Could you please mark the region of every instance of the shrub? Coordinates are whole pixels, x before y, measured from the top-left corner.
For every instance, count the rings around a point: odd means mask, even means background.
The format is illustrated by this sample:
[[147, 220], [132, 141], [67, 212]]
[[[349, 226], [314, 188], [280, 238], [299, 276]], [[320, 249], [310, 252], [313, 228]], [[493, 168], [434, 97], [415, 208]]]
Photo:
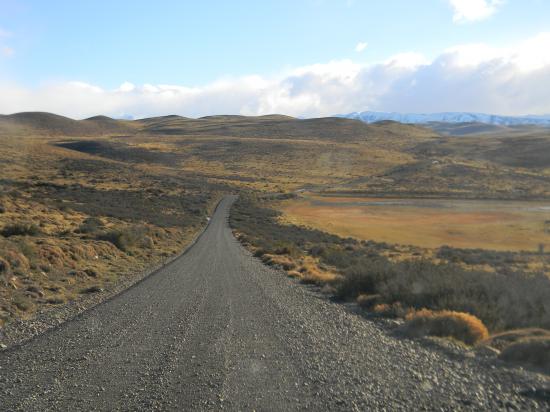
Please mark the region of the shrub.
[[398, 318], [402, 318], [407, 314], [408, 310], [399, 302], [395, 302], [391, 304], [383, 303], [375, 304], [373, 308], [374, 313], [385, 317]]
[[95, 285], [84, 289], [79, 293], [84, 294], [90, 294], [103, 292], [103, 289], [99, 286]]
[[84, 268], [84, 272], [87, 276], [95, 278], [99, 276], [99, 273], [94, 269], [90, 268], [86, 268], [85, 270]]
[[37, 255], [37, 251], [36, 248], [33, 243], [28, 242], [23, 239], [21, 239], [17, 244], [20, 251], [27, 259], [31, 260], [35, 259]]
[[80, 225], [76, 231], [77, 233], [81, 233], [85, 234], [94, 233], [98, 232], [100, 229], [104, 227], [103, 221], [100, 219], [96, 217], [91, 217], [86, 219], [85, 219], [81, 225]]
[[411, 311], [406, 317], [407, 321], [403, 329], [406, 335], [414, 337], [430, 336], [449, 337], [462, 341], [468, 345], [472, 345], [480, 341], [488, 338], [489, 334], [487, 329], [480, 319], [470, 314], [466, 313], [446, 310], [442, 311], [434, 311], [427, 309], [423, 309], [418, 311]]
[[12, 299], [13, 304], [20, 310], [23, 311], [27, 311], [31, 309], [32, 305], [32, 304], [29, 299], [26, 298], [20, 295], [15, 295]]
[[296, 246], [290, 243], [284, 242], [277, 242], [274, 246], [274, 253], [277, 255], [289, 255], [295, 257], [300, 255], [300, 252]]
[[506, 347], [500, 354], [499, 358], [506, 361], [519, 362], [530, 364], [530, 365], [550, 370], [550, 337], [533, 337], [523, 339]]
[[266, 252], [263, 248], [259, 248], [255, 250], [253, 254], [254, 257], [262, 257]]
[[119, 249], [124, 252], [128, 252], [135, 247], [142, 241], [145, 236], [147, 232], [146, 227], [138, 226], [128, 228], [116, 230], [112, 230], [100, 233], [97, 237], [100, 240], [108, 241], [114, 245]]
[[344, 276], [338, 284], [336, 288], [336, 293], [339, 298], [344, 299], [350, 298], [354, 299], [361, 294], [372, 294], [377, 293], [378, 286], [383, 280], [395, 276], [394, 270], [395, 268], [386, 258], [378, 258], [352, 266], [344, 272]]
[[33, 236], [39, 234], [39, 228], [36, 224], [28, 223], [16, 223], [11, 225], [5, 226], [0, 233], [3, 237], [20, 236]]
[[348, 250], [344, 250], [334, 247], [329, 248], [325, 248], [321, 255], [323, 261], [328, 264], [335, 267], [344, 269], [348, 267], [354, 263], [354, 261], [351, 257], [350, 251], [352, 251], [355, 249]]
[[0, 274], [6, 274], [10, 273], [11, 269], [9, 262], [2, 258], [0, 258]]
[[53, 305], [58, 305], [66, 303], [67, 299], [65, 297], [61, 296], [54, 296], [46, 299], [46, 303]]
[[381, 295], [377, 294], [367, 295], [369, 294], [361, 294], [357, 297], [356, 301], [359, 306], [365, 309], [370, 309], [374, 307], [376, 305], [380, 303], [380, 301]]

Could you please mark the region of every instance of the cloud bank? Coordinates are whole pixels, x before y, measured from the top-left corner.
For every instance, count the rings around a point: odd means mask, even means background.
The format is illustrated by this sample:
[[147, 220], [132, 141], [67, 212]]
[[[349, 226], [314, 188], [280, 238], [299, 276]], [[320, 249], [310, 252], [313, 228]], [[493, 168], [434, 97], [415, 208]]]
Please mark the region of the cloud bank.
[[180, 85], [136, 85], [126, 82], [111, 90], [78, 81], [47, 83], [38, 88], [28, 88], [0, 79], [0, 113], [12, 113], [22, 111], [47, 111], [78, 118], [101, 114], [117, 117], [131, 115], [137, 118], [157, 115], [176, 114], [195, 117], [213, 114], [259, 115], [271, 113], [281, 113], [296, 116], [312, 117], [367, 110], [412, 112], [473, 111], [512, 115], [550, 113], [550, 33], [543, 33], [508, 49], [497, 49], [484, 44], [462, 45], [445, 50], [432, 60], [417, 53], [405, 53], [394, 56], [383, 62], [364, 64], [348, 60], [343, 60], [295, 68], [270, 77], [257, 75], [224, 78], [199, 87], [191, 87]]

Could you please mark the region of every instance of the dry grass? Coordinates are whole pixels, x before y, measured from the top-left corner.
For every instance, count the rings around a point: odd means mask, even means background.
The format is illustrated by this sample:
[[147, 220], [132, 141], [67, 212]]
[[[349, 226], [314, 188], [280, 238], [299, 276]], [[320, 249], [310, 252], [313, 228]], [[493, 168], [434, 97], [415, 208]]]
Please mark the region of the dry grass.
[[307, 284], [316, 284], [320, 285], [334, 282], [339, 276], [333, 272], [326, 270], [321, 269], [317, 263], [312, 259], [304, 256], [299, 272], [301, 273], [301, 282]]
[[279, 266], [285, 270], [289, 271], [295, 269], [297, 266], [293, 259], [289, 256], [268, 254], [262, 254], [262, 261], [266, 264], [273, 266]]
[[294, 250], [287, 247], [281, 247], [277, 249], [278, 254], [265, 253], [263, 249], [251, 247], [248, 243], [245, 242], [246, 237], [241, 234], [236, 234], [237, 238], [246, 246], [250, 246], [255, 257], [259, 257], [263, 263], [271, 266], [275, 266], [287, 271], [288, 276], [299, 279], [302, 283], [309, 284], [316, 284], [320, 285], [333, 282], [338, 279], [338, 275], [330, 271], [321, 269], [318, 262], [313, 258], [299, 254]]
[[286, 200], [281, 205], [285, 222], [317, 228], [346, 237], [350, 236], [358, 239], [412, 245], [431, 248], [447, 245], [464, 248], [480, 248], [498, 250], [527, 250], [536, 251], [540, 243], [550, 246], [550, 232], [545, 229], [545, 221], [549, 216], [542, 211], [550, 206], [550, 202], [500, 202], [477, 200], [470, 201], [398, 198], [365, 198], [327, 197], [311, 196], [305, 198]]
[[[202, 226], [207, 209], [215, 205], [215, 198], [210, 196], [210, 185], [205, 182], [198, 183], [192, 178], [183, 178], [167, 172], [165, 168], [155, 168], [145, 171], [132, 164], [104, 159], [51, 145], [55, 138], [2, 136], [0, 151], [0, 162], [9, 166], [3, 169], [0, 185], [0, 326], [19, 318], [30, 318], [38, 310], [78, 299], [82, 294], [95, 293], [108, 289], [122, 278], [129, 277], [181, 250]], [[148, 163], [139, 165], [147, 169]]]
[[453, 311], [434, 311], [426, 309], [415, 311], [410, 311], [406, 317], [406, 323], [403, 328], [403, 332], [407, 335], [413, 337], [431, 336], [444, 337], [449, 337], [463, 342], [469, 345], [475, 344], [489, 337], [489, 332], [481, 320], [471, 314]]

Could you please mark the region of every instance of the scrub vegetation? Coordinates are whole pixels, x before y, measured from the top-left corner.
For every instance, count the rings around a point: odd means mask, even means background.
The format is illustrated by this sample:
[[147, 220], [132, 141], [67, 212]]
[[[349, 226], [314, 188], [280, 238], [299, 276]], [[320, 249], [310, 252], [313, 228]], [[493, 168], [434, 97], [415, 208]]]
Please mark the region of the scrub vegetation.
[[[280, 223], [280, 213], [271, 208], [283, 199], [279, 196], [259, 196], [251, 194], [241, 197], [234, 206], [231, 223], [240, 241], [267, 264], [276, 265], [288, 271], [289, 275], [307, 283], [316, 283], [341, 301], [355, 301], [372, 315], [404, 318], [403, 333], [415, 337], [427, 335], [451, 337], [469, 344], [485, 344], [489, 335], [532, 328], [550, 329], [550, 279], [542, 273], [528, 273], [511, 270], [475, 270], [459, 264], [456, 259], [439, 258], [437, 264], [419, 254], [408, 259], [401, 258], [399, 245], [345, 238], [315, 229]], [[525, 341], [527, 337], [520, 335], [509, 341], [505, 347]], [[455, 256], [451, 247], [444, 247], [440, 255]], [[458, 250], [456, 256], [470, 256], [463, 250]], [[546, 335], [535, 339], [537, 344], [543, 345], [538, 341], [549, 339]], [[506, 256], [521, 256], [520, 252], [510, 253]], [[503, 358], [510, 358], [501, 346]], [[494, 261], [489, 257], [487, 263]]]

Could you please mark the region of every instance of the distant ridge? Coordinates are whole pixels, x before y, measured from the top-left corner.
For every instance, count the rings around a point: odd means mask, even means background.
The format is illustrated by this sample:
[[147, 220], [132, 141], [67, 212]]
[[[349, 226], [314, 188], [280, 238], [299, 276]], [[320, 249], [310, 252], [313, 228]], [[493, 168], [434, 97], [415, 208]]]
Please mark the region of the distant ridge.
[[5, 130], [18, 134], [28, 134], [33, 133], [51, 135], [74, 135], [91, 136], [107, 134], [129, 133], [137, 128], [131, 122], [120, 120], [116, 120], [106, 116], [96, 116], [83, 120], [76, 120], [63, 116], [45, 112], [22, 112], [9, 115], [0, 115], [0, 131]]
[[503, 116], [471, 112], [448, 112], [421, 114], [407, 113], [385, 112], [366, 111], [362, 112], [355, 112], [336, 116], [340, 117], [360, 120], [366, 123], [372, 123], [389, 120], [402, 123], [417, 124], [428, 124], [433, 122], [444, 123], [479, 123], [502, 126], [533, 125], [550, 127], [550, 115], [546, 116], [537, 116], [533, 115], [521, 116]]
[[358, 120], [335, 117], [301, 119], [278, 114], [258, 116], [224, 115], [207, 116], [196, 119], [173, 115], [162, 116], [132, 120], [120, 120], [100, 115], [81, 120], [74, 120], [66, 117], [44, 112], [27, 112], [8, 115], [0, 115], [0, 135], [41, 136], [98, 136], [109, 135], [126, 136], [131, 135], [214, 136], [280, 139], [320, 139], [344, 141], [354, 141], [372, 138], [383, 135], [391, 139], [413, 140], [438, 137], [430, 128], [393, 122], [386, 122], [370, 125]]

